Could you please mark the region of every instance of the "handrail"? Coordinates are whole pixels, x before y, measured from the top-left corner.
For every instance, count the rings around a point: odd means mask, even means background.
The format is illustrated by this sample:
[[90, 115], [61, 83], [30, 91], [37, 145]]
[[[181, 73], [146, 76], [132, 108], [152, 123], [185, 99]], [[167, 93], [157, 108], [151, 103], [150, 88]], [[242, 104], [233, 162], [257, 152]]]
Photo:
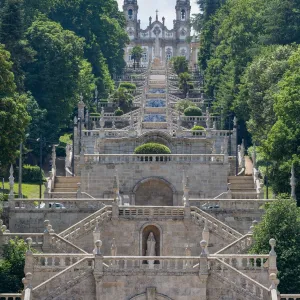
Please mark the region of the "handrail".
[[223, 252], [227, 250], [233, 246], [234, 246], [239, 243], [243, 240], [247, 238], [252, 238], [253, 234], [251, 233], [249, 233], [241, 237], [235, 241], [223, 248], [216, 252], [215, 255], [221, 254]]

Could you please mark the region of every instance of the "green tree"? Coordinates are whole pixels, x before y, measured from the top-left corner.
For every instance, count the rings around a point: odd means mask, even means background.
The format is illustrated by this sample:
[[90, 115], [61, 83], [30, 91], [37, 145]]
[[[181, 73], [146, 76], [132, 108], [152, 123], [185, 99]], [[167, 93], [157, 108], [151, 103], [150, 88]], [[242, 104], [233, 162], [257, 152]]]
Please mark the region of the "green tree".
[[184, 73], [180, 73], [179, 76], [179, 86], [181, 90], [182, 90], [185, 97], [186, 97], [188, 92], [189, 92], [189, 82], [191, 79], [191, 77], [189, 73], [185, 72]]
[[48, 20], [45, 16], [40, 16], [32, 25], [28, 30], [27, 36], [33, 49], [37, 52], [34, 62], [30, 63], [26, 69], [28, 73], [26, 83], [26, 87], [30, 90], [42, 109], [46, 109], [48, 113], [48, 119], [51, 124], [55, 124], [57, 128], [60, 128], [69, 122], [69, 117], [75, 107], [79, 97], [80, 75], [83, 57], [83, 39], [79, 38], [72, 31], [64, 30], [58, 23]]
[[261, 221], [254, 229], [254, 239], [255, 243], [251, 249], [250, 253], [261, 253], [268, 254], [270, 250], [269, 240], [273, 237], [276, 241], [277, 265], [279, 271], [278, 275], [280, 280], [279, 289], [280, 293], [296, 293], [299, 291], [300, 279], [300, 253], [298, 250], [300, 246], [300, 211], [293, 199], [285, 199], [282, 197], [268, 205], [266, 212]]
[[189, 100], [180, 100], [182, 101], [178, 101], [175, 105], [175, 109], [178, 111], [183, 113], [185, 109], [189, 107], [196, 106], [194, 103]]
[[178, 75], [182, 73], [188, 72], [188, 62], [184, 56], [179, 56], [177, 57], [173, 57], [171, 60], [171, 61], [173, 68], [174, 72]]
[[21, 239], [16, 239], [10, 240], [8, 244], [3, 246], [3, 256], [0, 262], [0, 293], [12, 293], [21, 292], [23, 288], [22, 279], [24, 277], [25, 255], [27, 247], [26, 243]]
[[13, 67], [12, 69], [15, 76], [15, 81], [17, 85], [18, 91], [24, 91], [24, 85], [25, 73], [23, 69], [26, 64], [32, 60], [34, 55], [34, 51], [29, 47], [28, 42], [25, 38], [24, 14], [23, 5], [23, 0], [5, 0], [4, 3], [2, 11], [1, 9], [0, 30], [0, 42], [4, 44], [6, 48], [11, 54], [11, 59], [13, 62]]
[[133, 48], [131, 52], [131, 56], [134, 61], [134, 70], [137, 62], [137, 67], [139, 67], [140, 62], [144, 51], [143, 50], [141, 46], [137, 46], [133, 47]]
[[129, 90], [123, 87], [119, 87], [114, 93], [112, 98], [117, 107], [120, 107], [123, 111], [128, 112], [130, 109], [132, 105], [133, 97]]
[[14, 76], [12, 70], [12, 63], [10, 60], [10, 55], [0, 43], [0, 121], [0, 168], [6, 168], [10, 163], [14, 163], [17, 155], [17, 150], [21, 141], [23, 141], [26, 128], [30, 119], [26, 110], [27, 99], [27, 95], [20, 95], [16, 93], [16, 86], [14, 82]]

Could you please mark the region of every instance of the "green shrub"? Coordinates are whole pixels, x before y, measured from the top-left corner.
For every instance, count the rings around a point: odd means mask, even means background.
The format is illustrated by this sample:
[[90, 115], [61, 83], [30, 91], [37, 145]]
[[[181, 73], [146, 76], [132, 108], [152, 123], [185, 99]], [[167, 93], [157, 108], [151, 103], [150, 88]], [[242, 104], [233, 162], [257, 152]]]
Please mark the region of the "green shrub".
[[59, 157], [66, 157], [66, 148], [62, 146], [58, 146], [57, 148], [56, 146], [56, 156]]
[[23, 182], [26, 183], [38, 183], [41, 181], [39, 180], [45, 181], [45, 178], [43, 170], [41, 175], [39, 166], [24, 165], [23, 168]]
[[221, 115], [218, 113], [211, 113], [210, 116], [213, 117], [219, 117]]
[[99, 117], [102, 115], [99, 113], [90, 113], [90, 117]]
[[[205, 128], [203, 126], [199, 126], [197, 125], [193, 127], [192, 130], [195, 131], [205, 131]], [[195, 136], [200, 135], [202, 134], [198, 132], [193, 132], [194, 137]]]
[[202, 126], [195, 125], [192, 129], [192, 130], [197, 131], [204, 130], [206, 129]]
[[119, 88], [126, 88], [128, 90], [136, 90], [136, 85], [132, 83], [128, 82], [122, 82], [121, 84], [120, 82]]
[[202, 116], [202, 110], [198, 107], [194, 106], [190, 106], [184, 110], [184, 115], [187, 116]]
[[60, 136], [59, 141], [59, 145], [62, 146], [66, 147], [67, 144], [72, 144], [72, 134], [66, 134], [68, 133], [64, 134], [63, 136]]
[[121, 109], [119, 108], [114, 112], [115, 116], [122, 116], [124, 113], [125, 112]]
[[134, 151], [135, 154], [171, 154], [171, 150], [166, 146], [158, 143], [147, 143], [137, 147]]

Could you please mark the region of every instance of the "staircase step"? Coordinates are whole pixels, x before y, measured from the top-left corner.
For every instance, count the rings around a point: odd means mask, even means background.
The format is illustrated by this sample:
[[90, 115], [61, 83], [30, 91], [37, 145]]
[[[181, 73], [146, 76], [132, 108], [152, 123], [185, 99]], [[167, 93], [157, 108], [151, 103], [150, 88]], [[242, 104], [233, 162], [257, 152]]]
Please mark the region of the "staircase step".
[[80, 182], [81, 178], [76, 176], [77, 177], [55, 177], [55, 183], [74, 183], [78, 184], [76, 183]]

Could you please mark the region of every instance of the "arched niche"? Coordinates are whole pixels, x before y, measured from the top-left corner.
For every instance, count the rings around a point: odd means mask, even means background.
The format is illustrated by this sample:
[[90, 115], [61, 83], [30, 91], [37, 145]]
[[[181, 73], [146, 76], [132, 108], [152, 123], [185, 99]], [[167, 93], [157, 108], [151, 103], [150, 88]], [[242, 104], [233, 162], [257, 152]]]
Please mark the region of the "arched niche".
[[134, 187], [133, 193], [135, 196], [135, 205], [140, 206], [138, 205], [145, 206], [174, 206], [174, 200], [175, 190], [173, 186], [167, 181], [161, 178], [157, 177], [151, 177], [142, 180]]
[[142, 226], [142, 227], [140, 231], [140, 255], [142, 256], [146, 256], [147, 244], [147, 240], [151, 232], [155, 235], [154, 236], [156, 243], [155, 252], [156, 250], [156, 256], [162, 256], [162, 241], [163, 243], [162, 235], [162, 231], [161, 227], [156, 224], [151, 223], [147, 223]]
[[147, 288], [145, 293], [139, 294], [134, 296], [129, 300], [172, 300], [172, 299], [163, 294], [157, 293], [156, 288], [152, 287], [151, 288]]
[[138, 141], [140, 145], [141, 144], [152, 142], [159, 143], [164, 145], [170, 148], [172, 152], [172, 137], [167, 133], [154, 131], [152, 132], [148, 132], [139, 137]]

